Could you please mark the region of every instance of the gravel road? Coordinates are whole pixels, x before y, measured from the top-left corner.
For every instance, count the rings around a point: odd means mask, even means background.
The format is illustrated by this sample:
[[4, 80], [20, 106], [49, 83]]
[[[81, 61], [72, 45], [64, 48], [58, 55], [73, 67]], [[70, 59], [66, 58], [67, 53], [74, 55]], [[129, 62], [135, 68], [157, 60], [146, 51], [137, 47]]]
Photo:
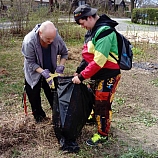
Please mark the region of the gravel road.
[[158, 26], [146, 25], [141, 25], [130, 23], [131, 21], [131, 19], [124, 19], [118, 18], [114, 18], [112, 19], [116, 21], [120, 24], [117, 26], [116, 27], [118, 31], [138, 31], [153, 32], [158, 32]]
[[119, 23], [117, 27], [116, 25], [116, 28], [119, 32], [123, 34], [132, 42], [133, 40], [133, 42], [135, 41], [140, 42], [144, 41], [142, 42], [157, 43], [158, 43], [158, 26], [146, 25], [140, 25], [131, 23], [131, 19], [127, 19], [113, 18], [113, 20], [117, 21]]
[[[158, 33], [158, 26], [152, 26], [142, 25], [134, 24], [130, 23], [131, 19], [127, 18], [123, 19], [119, 18], [114, 18], [112, 19], [116, 21], [120, 24], [117, 26], [116, 27], [118, 31], [121, 31], [128, 31], [126, 30], [135, 31], [146, 31], [155, 32], [157, 31]], [[9, 28], [11, 24], [10, 22], [3, 22], [5, 23], [0, 23], [0, 29]], [[66, 18], [62, 18], [59, 20], [61, 20], [64, 21], [62, 20], [68, 21], [68, 19]], [[74, 21], [72, 16], [70, 19], [70, 21]]]

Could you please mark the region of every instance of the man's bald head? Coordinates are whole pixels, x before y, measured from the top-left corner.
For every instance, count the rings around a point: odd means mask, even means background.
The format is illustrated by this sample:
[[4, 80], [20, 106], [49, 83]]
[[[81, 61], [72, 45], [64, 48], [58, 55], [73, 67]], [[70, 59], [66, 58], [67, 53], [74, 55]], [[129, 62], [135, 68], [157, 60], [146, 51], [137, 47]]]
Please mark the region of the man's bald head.
[[56, 32], [56, 29], [54, 25], [51, 21], [46, 21], [42, 23], [40, 27], [40, 31], [44, 34], [50, 34]]
[[43, 41], [44, 43], [49, 44], [52, 42], [53, 42], [54, 38], [55, 38], [57, 29], [56, 28], [52, 22], [50, 21], [46, 21], [42, 23], [39, 29], [39, 33], [40, 37]]

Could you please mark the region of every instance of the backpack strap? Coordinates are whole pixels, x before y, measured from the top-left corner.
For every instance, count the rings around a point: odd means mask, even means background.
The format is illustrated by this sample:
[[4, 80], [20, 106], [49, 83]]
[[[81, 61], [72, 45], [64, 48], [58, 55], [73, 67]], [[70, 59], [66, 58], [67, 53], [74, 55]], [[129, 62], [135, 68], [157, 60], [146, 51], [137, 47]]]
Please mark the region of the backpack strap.
[[[117, 32], [115, 28], [111, 28], [109, 29], [104, 31], [99, 34], [95, 40], [96, 41], [110, 34], [114, 31], [116, 34], [117, 37]], [[110, 52], [109, 55], [113, 58], [118, 62], [120, 61], [118, 60], [117, 60]]]
[[111, 28], [109, 29], [104, 31], [99, 34], [95, 40], [96, 41], [112, 33], [115, 29]]
[[117, 61], [118, 64], [119, 62], [120, 61], [116, 59], [112, 53], [110, 53], [108, 54]]

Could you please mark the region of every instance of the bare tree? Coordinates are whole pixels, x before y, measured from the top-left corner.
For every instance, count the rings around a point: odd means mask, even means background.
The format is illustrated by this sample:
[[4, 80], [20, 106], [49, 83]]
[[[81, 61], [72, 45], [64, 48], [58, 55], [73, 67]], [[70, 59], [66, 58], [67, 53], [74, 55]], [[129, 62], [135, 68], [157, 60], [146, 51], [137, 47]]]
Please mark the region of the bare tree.
[[147, 6], [156, 5], [154, 6], [158, 5], [158, 0], [135, 0], [134, 4], [135, 2], [135, 5], [136, 9], [137, 8], [145, 6]]
[[[50, 12], [53, 12], [53, 7], [58, 8], [59, 8], [59, 4], [58, 0], [49, 0], [50, 10]], [[54, 1], [55, 1], [55, 2], [54, 3]]]
[[53, 12], [53, 0], [49, 0], [50, 10], [50, 12]]
[[11, 7], [13, 7], [13, 0], [10, 0], [11, 4]]
[[42, 4], [43, 0], [40, 0], [40, 4]]
[[0, 0], [1, 5], [0, 6], [0, 10], [7, 11], [7, 6], [5, 6], [2, 0]]
[[70, 15], [73, 9], [74, 8], [78, 6], [78, 0], [72, 0], [70, 4], [69, 12], [69, 16]]
[[132, 12], [135, 7], [135, 1], [137, 0], [131, 0], [131, 14]]
[[1, 2], [0, 9], [4, 10], [3, 9], [4, 5], [2, 0], [0, 2]]
[[142, 7], [141, 6], [143, 2], [143, 0], [136, 0], [136, 8]]

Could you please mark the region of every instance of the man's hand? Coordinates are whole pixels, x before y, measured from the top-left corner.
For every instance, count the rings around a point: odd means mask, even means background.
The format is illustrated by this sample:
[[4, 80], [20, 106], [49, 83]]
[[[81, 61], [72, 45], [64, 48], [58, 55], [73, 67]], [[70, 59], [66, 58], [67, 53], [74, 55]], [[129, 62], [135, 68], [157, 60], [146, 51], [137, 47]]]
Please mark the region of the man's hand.
[[78, 77], [79, 76], [76, 76], [72, 78], [72, 82], [75, 84], [80, 84], [81, 82]]
[[47, 69], [46, 69], [41, 73], [42, 75], [46, 80], [50, 87], [50, 88], [54, 88], [53, 89], [55, 88], [54, 83], [54, 82], [53, 78], [58, 76], [58, 74], [53, 74]]
[[55, 71], [57, 72], [55, 73], [62, 74], [63, 74], [64, 69], [65, 69], [64, 65], [60, 65], [58, 66], [57, 66]]
[[78, 76], [78, 73], [74, 73], [73, 76]]

